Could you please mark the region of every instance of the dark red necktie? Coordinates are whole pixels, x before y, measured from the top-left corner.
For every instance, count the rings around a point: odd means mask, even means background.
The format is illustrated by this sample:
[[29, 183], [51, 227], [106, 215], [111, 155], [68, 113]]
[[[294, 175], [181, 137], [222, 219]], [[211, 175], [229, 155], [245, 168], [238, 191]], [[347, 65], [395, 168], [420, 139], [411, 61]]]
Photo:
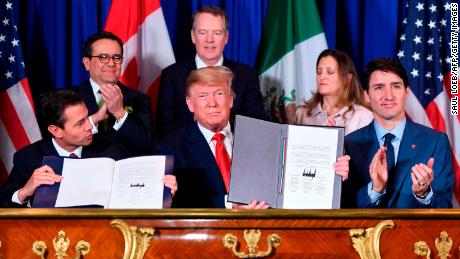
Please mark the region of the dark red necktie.
[[228, 189], [230, 178], [230, 168], [231, 160], [223, 142], [223, 140], [225, 137], [222, 133], [218, 133], [213, 136], [212, 140], [216, 140], [215, 153], [216, 161], [220, 170], [223, 180], [227, 191], [228, 193]]
[[74, 154], [76, 153], [71, 153], [69, 156], [69, 157], [74, 158], [79, 158], [78, 155]]

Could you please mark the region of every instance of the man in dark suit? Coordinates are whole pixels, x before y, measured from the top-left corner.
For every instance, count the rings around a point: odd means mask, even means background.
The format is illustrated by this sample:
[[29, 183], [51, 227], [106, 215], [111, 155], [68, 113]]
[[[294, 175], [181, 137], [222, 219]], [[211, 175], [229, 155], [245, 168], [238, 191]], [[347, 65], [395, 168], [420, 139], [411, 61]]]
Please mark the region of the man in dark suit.
[[[174, 155], [174, 174], [177, 178], [179, 189], [173, 200], [173, 207], [188, 208], [222, 208], [233, 206], [225, 203], [228, 185], [233, 136], [229, 125], [230, 111], [233, 104], [233, 93], [231, 86], [233, 74], [227, 67], [206, 67], [192, 72], [187, 81], [185, 93], [187, 106], [194, 115], [197, 121], [168, 136], [160, 142], [157, 149], [159, 153]], [[263, 202], [252, 201], [249, 208], [264, 208], [269, 207]], [[224, 157], [226, 165], [215, 161], [218, 156]], [[218, 141], [215, 136], [224, 138]]]
[[76, 91], [80, 93], [91, 115], [89, 120], [93, 126], [93, 133], [96, 139], [107, 139], [121, 143], [129, 148], [134, 155], [142, 155], [149, 154], [153, 151], [154, 145], [154, 134], [151, 104], [149, 97], [143, 93], [123, 85], [119, 81], [123, 59], [123, 45], [121, 40], [115, 35], [109, 32], [99, 32], [89, 37], [85, 43], [83, 49], [83, 57], [82, 61], [86, 69], [90, 73], [90, 78], [76, 88]]
[[46, 127], [49, 133], [53, 137], [47, 137], [25, 147], [14, 154], [12, 170], [5, 184], [0, 191], [0, 207], [25, 207], [34, 194], [37, 187], [44, 184], [53, 184], [60, 181], [62, 177], [54, 173], [53, 169], [47, 165], [42, 165], [43, 156], [62, 156], [64, 157], [75, 156], [83, 158], [94, 157], [108, 157], [117, 160], [125, 157], [125, 151], [122, 146], [107, 143], [93, 141], [91, 129], [91, 125], [88, 120], [88, 111], [79, 95], [71, 91], [66, 90], [62, 90], [51, 93], [43, 98], [40, 110], [40, 116]]
[[185, 96], [186, 80], [192, 70], [208, 66], [225, 66], [231, 69], [234, 75], [232, 86], [235, 94], [231, 111], [231, 121], [238, 114], [261, 119], [266, 119], [266, 114], [263, 105], [258, 76], [256, 71], [247, 66], [228, 59], [223, 56], [223, 51], [229, 37], [228, 26], [228, 17], [223, 9], [216, 7], [205, 7], [193, 14], [193, 23], [191, 33], [192, 42], [195, 44], [196, 52], [195, 58], [176, 63], [164, 69], [161, 74], [156, 116], [156, 123], [157, 135], [160, 139], [168, 134], [173, 132], [194, 121], [193, 114], [189, 111], [185, 102]]
[[[229, 121], [230, 117], [230, 110], [233, 104], [234, 96], [231, 85], [233, 75], [230, 69], [222, 67], [206, 67], [192, 71], [187, 80], [185, 93], [187, 107], [193, 114], [196, 121], [169, 135], [160, 142], [157, 148], [158, 152], [174, 156], [174, 174], [177, 178], [179, 188], [173, 200], [173, 207], [188, 208], [266, 208], [269, 206], [264, 201], [258, 202], [254, 200], [248, 205], [239, 205], [226, 202], [226, 198], [230, 176], [230, 160], [232, 156], [233, 135]], [[339, 158], [335, 166], [336, 172], [346, 178], [348, 174], [348, 156]]]
[[391, 59], [381, 58], [368, 63], [363, 74], [363, 80], [366, 93], [366, 98], [370, 103], [374, 116], [374, 121], [367, 126], [350, 134], [345, 137], [345, 145], [346, 153], [351, 156], [349, 182], [344, 188], [344, 205], [348, 207], [369, 208], [377, 207], [384, 208], [445, 208], [452, 207], [453, 178], [450, 147], [447, 136], [443, 133], [434, 130], [413, 122], [405, 116], [405, 105], [409, 95], [407, 74], [399, 62]]

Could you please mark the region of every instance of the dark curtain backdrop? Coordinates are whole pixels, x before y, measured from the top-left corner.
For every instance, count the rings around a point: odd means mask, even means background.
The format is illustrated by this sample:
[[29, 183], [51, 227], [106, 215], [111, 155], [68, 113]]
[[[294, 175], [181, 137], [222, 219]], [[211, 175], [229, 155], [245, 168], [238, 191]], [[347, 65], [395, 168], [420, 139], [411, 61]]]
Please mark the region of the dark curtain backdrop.
[[[86, 37], [104, 28], [105, 20], [110, 8], [111, 0], [89, 0], [67, 1], [43, 0], [17, 0], [13, 2], [19, 5], [19, 30], [25, 58], [26, 70], [34, 97], [42, 93], [58, 88], [70, 87], [78, 84], [88, 77], [81, 63], [81, 47]], [[367, 61], [379, 56], [395, 57], [400, 27], [404, 13], [406, 1], [390, 0], [317, 0], [318, 9], [320, 13], [329, 47], [345, 51], [351, 55], [360, 72]], [[169, 32], [176, 59], [179, 60], [194, 55], [194, 48], [190, 38], [191, 14], [200, 7], [207, 5], [216, 5], [225, 8], [229, 16], [230, 24], [230, 39], [225, 51], [226, 57], [254, 66], [256, 62], [257, 51], [261, 35], [264, 19], [269, 2], [273, 0], [161, 0], [162, 8]]]

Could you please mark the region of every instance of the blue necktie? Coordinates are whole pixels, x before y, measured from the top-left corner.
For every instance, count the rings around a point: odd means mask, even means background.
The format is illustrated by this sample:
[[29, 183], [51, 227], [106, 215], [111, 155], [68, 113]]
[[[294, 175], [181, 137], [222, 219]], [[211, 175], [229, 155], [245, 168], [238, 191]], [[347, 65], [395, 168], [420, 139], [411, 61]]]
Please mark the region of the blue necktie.
[[395, 165], [395, 156], [394, 147], [391, 142], [395, 137], [396, 136], [390, 133], [388, 133], [384, 135], [384, 146], [387, 148], [386, 153], [387, 165], [388, 173], [390, 173], [394, 167]]

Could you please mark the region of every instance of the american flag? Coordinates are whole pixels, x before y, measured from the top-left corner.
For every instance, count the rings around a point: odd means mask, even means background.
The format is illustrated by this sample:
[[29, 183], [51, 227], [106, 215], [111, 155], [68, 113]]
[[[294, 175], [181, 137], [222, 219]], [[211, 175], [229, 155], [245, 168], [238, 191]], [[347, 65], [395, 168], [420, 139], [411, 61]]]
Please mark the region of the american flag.
[[1, 2], [6, 4], [0, 6], [0, 187], [2, 186], [8, 175], [12, 167], [13, 159], [13, 155], [15, 151], [35, 141], [39, 140], [41, 136], [34, 112], [33, 100], [25, 73], [24, 68], [24, 63], [16, 25], [17, 17], [17, 6], [14, 6], [12, 1]]
[[454, 184], [454, 195], [457, 201], [457, 207], [460, 200], [460, 130], [459, 117], [452, 115], [450, 111], [451, 85], [451, 5], [449, 1], [443, 0], [408, 0], [407, 16], [403, 21], [403, 31], [400, 37], [400, 48], [397, 55], [408, 73], [410, 86], [410, 95], [406, 110], [407, 114], [415, 121], [446, 133], [451, 144], [455, 183]]

